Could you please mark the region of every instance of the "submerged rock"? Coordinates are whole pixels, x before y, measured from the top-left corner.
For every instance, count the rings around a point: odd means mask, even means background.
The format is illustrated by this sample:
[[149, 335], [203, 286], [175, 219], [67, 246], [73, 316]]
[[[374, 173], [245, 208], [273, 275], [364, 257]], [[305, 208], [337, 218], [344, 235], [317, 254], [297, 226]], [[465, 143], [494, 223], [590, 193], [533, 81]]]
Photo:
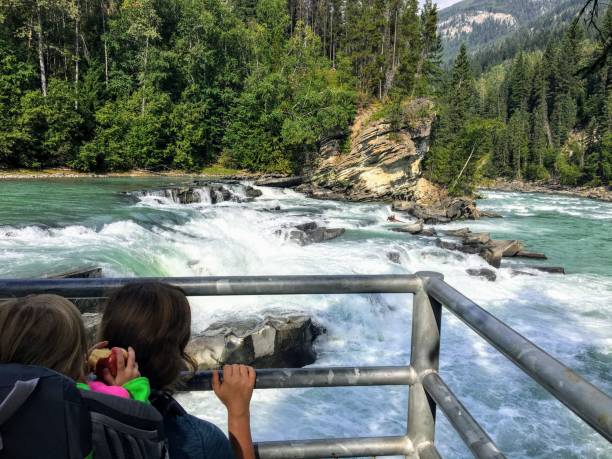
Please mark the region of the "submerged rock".
[[529, 266], [529, 268], [537, 270], [543, 272], [554, 274], [566, 274], [565, 268], [561, 267], [547, 266]]
[[394, 211], [405, 212], [427, 224], [441, 224], [456, 220], [467, 219], [475, 220], [480, 218], [480, 214], [475, 204], [472, 200], [464, 198], [447, 198], [428, 204], [420, 204], [410, 201], [394, 201], [392, 207]]
[[54, 279], [83, 278], [102, 278], [102, 268], [95, 266], [85, 266], [87, 267], [78, 268], [73, 270], [55, 273], [45, 275], [44, 278]]
[[450, 242], [437, 239], [435, 244], [441, 247], [450, 250], [471, 254], [477, 254], [487, 261], [490, 265], [496, 268], [501, 268], [502, 258], [517, 257], [523, 256], [525, 257], [540, 258], [546, 255], [533, 252], [525, 252], [523, 241], [513, 240], [499, 240], [491, 239], [490, 233], [472, 233], [468, 227], [455, 230], [448, 230], [443, 233], [446, 235], [459, 238], [461, 242]]
[[[297, 225], [288, 231], [288, 239], [292, 240], [303, 246], [315, 243], [319, 243], [331, 240], [341, 236], [345, 233], [345, 229], [341, 228], [333, 228], [319, 227], [316, 222], [310, 222], [298, 225]], [[278, 230], [274, 233], [279, 236], [283, 234], [283, 230]]]
[[395, 251], [391, 252], [388, 252], [387, 254], [387, 258], [392, 262], [398, 264], [400, 264], [400, 253]]
[[[566, 274], [565, 268], [561, 267], [547, 266], [542, 266], [522, 265], [521, 268], [534, 270], [544, 272], [551, 274]], [[513, 269], [511, 272], [512, 276], [522, 275], [529, 276], [535, 276], [535, 274], [518, 269]]]
[[422, 221], [413, 224], [405, 225], [393, 228], [391, 230], [395, 232], [399, 232], [408, 233], [414, 235], [422, 233], [424, 226]]
[[260, 190], [256, 189], [251, 186], [246, 186], [244, 191], [247, 198], [256, 198], [262, 196], [263, 192]]
[[314, 340], [326, 330], [315, 324], [309, 316], [298, 314], [284, 316], [269, 316], [262, 320], [253, 319], [231, 322], [223, 322], [212, 325], [200, 335], [192, 338], [186, 350], [196, 361], [200, 370], [215, 368], [227, 363], [232, 364], [236, 363], [252, 365], [258, 368], [285, 368], [302, 367], [316, 362], [316, 352], [314, 348]]
[[480, 217], [483, 218], [502, 218], [504, 217], [500, 214], [496, 212], [492, 211], [480, 210]]
[[515, 254], [516, 259], [517, 258], [522, 258], [539, 259], [543, 259], [545, 260], [549, 258], [543, 253], [526, 251], [525, 250], [521, 250]]
[[483, 277], [492, 282], [496, 280], [497, 276], [496, 272], [491, 269], [485, 268], [482, 268], [478, 269], [467, 269], [466, 271], [470, 276], [479, 277]]

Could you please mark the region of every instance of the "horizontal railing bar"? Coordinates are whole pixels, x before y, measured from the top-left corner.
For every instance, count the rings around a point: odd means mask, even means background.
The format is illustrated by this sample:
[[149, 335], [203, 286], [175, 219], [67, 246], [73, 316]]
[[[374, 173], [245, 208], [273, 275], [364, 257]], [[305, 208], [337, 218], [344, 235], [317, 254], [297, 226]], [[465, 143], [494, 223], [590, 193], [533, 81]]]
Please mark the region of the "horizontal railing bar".
[[[256, 389], [323, 387], [411, 385], [415, 383], [415, 374], [409, 366], [380, 366], [378, 367], [319, 367], [292, 369], [262, 369], [256, 370]], [[212, 371], [204, 371], [197, 373], [187, 381], [184, 391], [205, 391], [212, 390]]]
[[402, 455], [408, 456], [414, 453], [411, 441], [406, 436], [397, 436], [393, 437], [376, 437], [333, 439], [325, 439], [290, 441], [262, 442], [255, 445], [256, 457], [260, 459], [307, 459], [361, 457]]
[[424, 280], [426, 291], [502, 353], [605, 438], [612, 442], [612, 398], [508, 326], [441, 280], [434, 278]]
[[413, 275], [330, 275], [328, 276], [260, 276], [240, 277], [236, 276], [224, 277], [187, 277], [111, 278], [76, 279], [0, 279], [0, 298], [8, 298], [19, 297], [31, 294], [54, 293], [68, 298], [107, 298], [112, 291], [126, 284], [137, 282], [159, 281], [171, 284], [182, 288], [188, 296], [274, 295], [311, 294], [399, 293], [415, 293], [422, 285], [420, 277]]
[[422, 380], [422, 384], [426, 390], [445, 414], [455, 429], [476, 458], [483, 459], [504, 459], [505, 457], [499, 450], [493, 441], [482, 428], [463, 405], [459, 401], [437, 373], [433, 372], [426, 375]]

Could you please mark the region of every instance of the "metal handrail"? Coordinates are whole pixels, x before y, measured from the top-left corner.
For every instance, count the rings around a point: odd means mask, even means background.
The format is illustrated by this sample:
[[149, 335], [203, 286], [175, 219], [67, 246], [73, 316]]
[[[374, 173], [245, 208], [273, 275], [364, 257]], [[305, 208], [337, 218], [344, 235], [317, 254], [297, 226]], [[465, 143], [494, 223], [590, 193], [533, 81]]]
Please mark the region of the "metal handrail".
[[[379, 366], [377, 367], [315, 367], [292, 369], [260, 369], [256, 371], [256, 389], [262, 389], [321, 387], [374, 386], [414, 385], [417, 381], [416, 372], [409, 366]], [[189, 372], [184, 373], [185, 383], [184, 391], [212, 391], [212, 371], [201, 371], [193, 375]]]
[[431, 278], [426, 280], [426, 288], [429, 293], [477, 333], [491, 344], [532, 378], [608, 440], [612, 442], [612, 398], [572, 370], [567, 367], [527, 339], [440, 279]]
[[[0, 299], [42, 293], [54, 293], [70, 298], [104, 298], [116, 289], [131, 282], [161, 281], [181, 287], [188, 296], [334, 294], [375, 293], [414, 293], [410, 366], [393, 367], [347, 367], [257, 370], [256, 389], [274, 388], [397, 385], [410, 385], [407, 432], [405, 436], [307, 440], [257, 443], [256, 449], [260, 458], [273, 459], [402, 455], [409, 458], [428, 459], [441, 457], [434, 445], [436, 406], [440, 407], [476, 458], [504, 458], [491, 439], [455, 396], [438, 373], [441, 312], [442, 305], [453, 313], [608, 440], [612, 442], [612, 398], [444, 282], [440, 273], [421, 272], [414, 275], [315, 276], [139, 278], [101, 279], [0, 279]], [[200, 372], [191, 377], [187, 385], [188, 390], [211, 390], [211, 372]]]

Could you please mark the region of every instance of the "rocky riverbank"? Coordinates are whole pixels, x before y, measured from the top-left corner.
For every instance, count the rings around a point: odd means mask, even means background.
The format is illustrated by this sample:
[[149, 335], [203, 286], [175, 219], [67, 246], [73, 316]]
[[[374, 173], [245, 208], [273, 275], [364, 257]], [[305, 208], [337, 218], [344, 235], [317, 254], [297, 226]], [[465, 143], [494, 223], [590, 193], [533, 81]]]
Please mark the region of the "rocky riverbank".
[[531, 193], [557, 194], [599, 200], [607, 202], [612, 202], [612, 186], [588, 187], [572, 187], [555, 184], [540, 182], [511, 181], [499, 179], [484, 183], [480, 188], [486, 190]]

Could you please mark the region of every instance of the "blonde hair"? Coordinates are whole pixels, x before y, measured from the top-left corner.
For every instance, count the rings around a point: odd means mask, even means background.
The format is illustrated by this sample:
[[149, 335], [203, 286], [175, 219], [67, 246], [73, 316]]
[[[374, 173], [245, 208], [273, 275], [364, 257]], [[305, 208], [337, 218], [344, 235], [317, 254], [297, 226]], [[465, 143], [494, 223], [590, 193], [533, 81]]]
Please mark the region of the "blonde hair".
[[43, 294], [44, 295], [32, 295], [22, 298], [0, 303], [0, 363], [15, 363], [41, 366], [52, 369], [76, 380], [83, 375], [87, 348], [86, 334], [80, 312], [72, 302], [57, 295]]

